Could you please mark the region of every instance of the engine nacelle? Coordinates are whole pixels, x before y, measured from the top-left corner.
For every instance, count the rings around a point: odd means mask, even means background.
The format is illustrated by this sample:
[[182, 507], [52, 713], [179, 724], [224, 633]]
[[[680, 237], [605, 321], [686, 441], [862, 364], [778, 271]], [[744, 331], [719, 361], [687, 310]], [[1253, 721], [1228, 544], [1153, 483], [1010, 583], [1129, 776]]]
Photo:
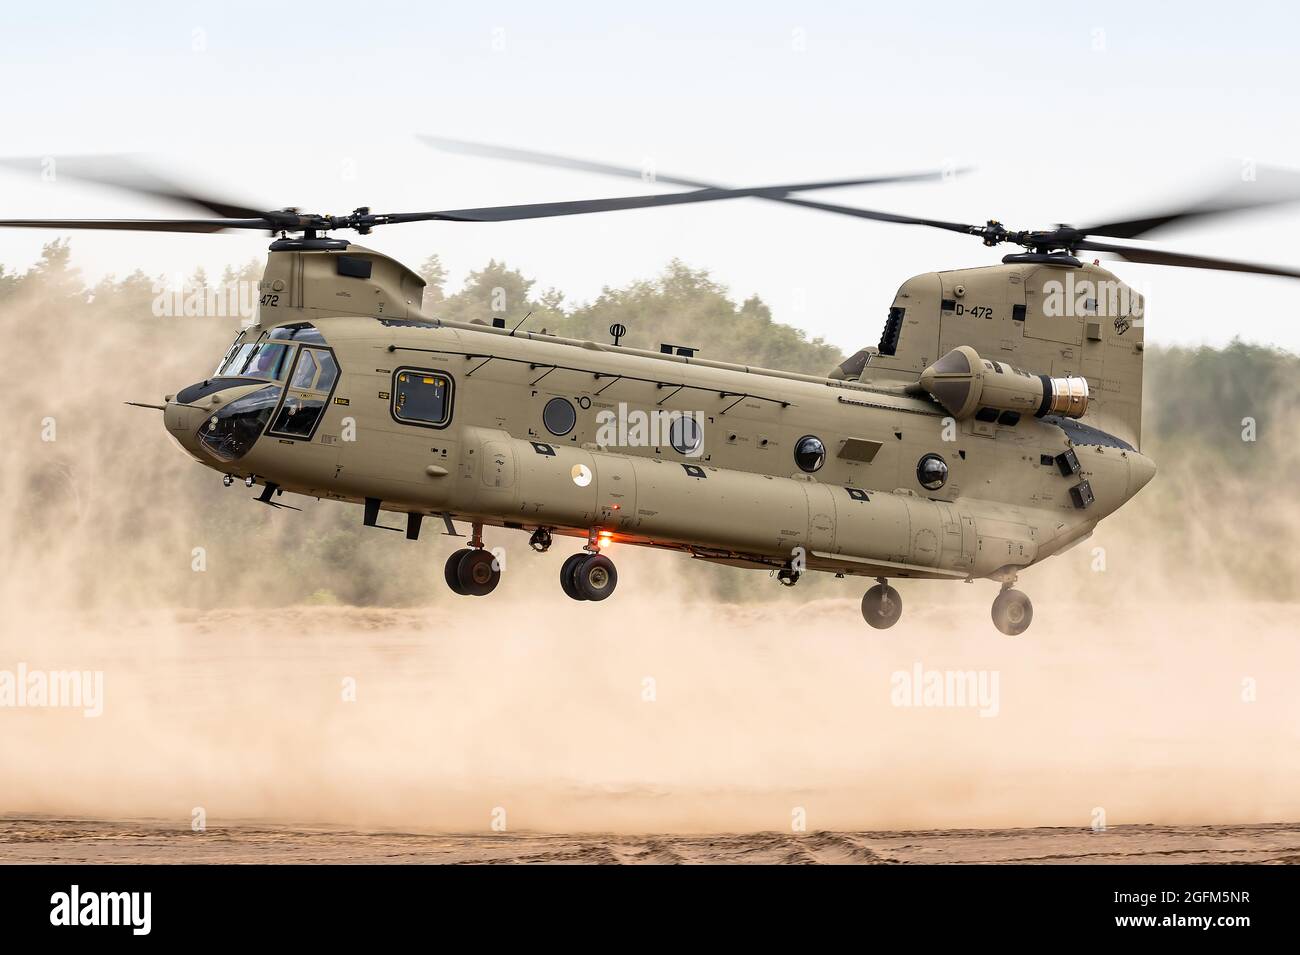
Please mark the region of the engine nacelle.
[[972, 346], [963, 345], [949, 352], [925, 369], [920, 376], [920, 384], [958, 420], [978, 415], [985, 409], [1023, 413], [1041, 417], [1050, 413], [1078, 419], [1086, 413], [1089, 401], [1088, 383], [1083, 377], [1053, 378], [1024, 371], [1003, 362], [982, 358]]

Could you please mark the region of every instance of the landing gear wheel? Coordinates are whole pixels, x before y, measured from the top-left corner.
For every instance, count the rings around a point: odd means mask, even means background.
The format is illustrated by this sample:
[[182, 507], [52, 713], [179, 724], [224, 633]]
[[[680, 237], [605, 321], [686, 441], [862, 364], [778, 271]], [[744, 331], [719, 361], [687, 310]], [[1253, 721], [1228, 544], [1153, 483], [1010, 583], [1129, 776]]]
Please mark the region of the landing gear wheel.
[[465, 552], [458, 563], [457, 576], [461, 592], [473, 596], [483, 596], [492, 592], [499, 583], [501, 574], [494, 555], [485, 549], [470, 549]]
[[560, 582], [564, 593], [572, 599], [581, 601], [588, 599], [578, 592], [576, 584], [575, 573], [578, 565], [584, 561], [590, 555], [581, 552], [570, 556], [564, 561], [560, 573]]
[[1002, 590], [994, 600], [991, 613], [993, 621], [998, 630], [1007, 635], [1019, 635], [1029, 627], [1033, 616], [1033, 609], [1030, 600], [1024, 593], [1014, 589], [1007, 588]]
[[599, 554], [586, 555], [573, 572], [575, 590], [580, 594], [582, 599], [597, 601], [604, 600], [614, 592], [617, 584], [617, 572], [612, 561], [608, 558]]
[[464, 596], [468, 594], [461, 587], [458, 576], [458, 569], [460, 561], [466, 554], [471, 553], [470, 549], [464, 548], [455, 551], [448, 557], [444, 569], [444, 574], [447, 585], [454, 593]]
[[862, 599], [861, 607], [863, 616], [867, 623], [875, 629], [886, 629], [893, 626], [901, 617], [902, 607], [901, 597], [896, 589], [882, 583], [867, 590]]

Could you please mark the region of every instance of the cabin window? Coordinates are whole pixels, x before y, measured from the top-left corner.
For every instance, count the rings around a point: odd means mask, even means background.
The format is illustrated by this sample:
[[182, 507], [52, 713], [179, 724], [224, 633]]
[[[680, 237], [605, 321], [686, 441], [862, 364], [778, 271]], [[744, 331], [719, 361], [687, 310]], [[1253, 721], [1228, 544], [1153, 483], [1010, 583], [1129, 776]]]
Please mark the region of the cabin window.
[[671, 422], [669, 430], [669, 438], [671, 446], [679, 453], [688, 456], [697, 455], [701, 447], [703, 438], [702, 427], [697, 419], [696, 415], [687, 413], [674, 416]]
[[917, 464], [917, 481], [924, 488], [932, 491], [940, 489], [946, 482], [948, 475], [948, 466], [942, 457], [937, 454], [931, 453], [923, 456]]
[[576, 425], [577, 418], [576, 411], [573, 406], [567, 399], [560, 397], [554, 397], [548, 401], [543, 410], [543, 423], [550, 433], [557, 436], [564, 436], [570, 433]]
[[433, 427], [444, 427], [450, 420], [452, 385], [450, 377], [443, 373], [416, 369], [401, 369], [396, 373], [393, 394], [393, 417], [399, 421]]
[[804, 471], [810, 473], [817, 471], [824, 463], [826, 452], [823, 442], [816, 436], [809, 435], [801, 438], [796, 442], [794, 454], [796, 464]]

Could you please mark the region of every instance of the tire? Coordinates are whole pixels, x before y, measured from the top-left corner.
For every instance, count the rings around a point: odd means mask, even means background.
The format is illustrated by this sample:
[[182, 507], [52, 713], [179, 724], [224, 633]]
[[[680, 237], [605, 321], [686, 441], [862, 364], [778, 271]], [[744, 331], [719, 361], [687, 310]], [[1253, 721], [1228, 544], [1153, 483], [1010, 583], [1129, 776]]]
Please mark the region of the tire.
[[1021, 634], [1028, 629], [1033, 617], [1032, 603], [1024, 593], [1013, 589], [1007, 589], [1000, 592], [993, 602], [991, 614], [994, 623], [998, 630], [1007, 635], [1013, 636]]
[[885, 585], [878, 584], [867, 590], [863, 597], [861, 606], [863, 617], [869, 625], [876, 629], [889, 629], [901, 618], [902, 606], [901, 597], [896, 589]]
[[471, 549], [466, 551], [460, 560], [457, 569], [457, 576], [461, 592], [474, 596], [484, 596], [492, 592], [499, 583], [501, 574], [493, 554], [485, 549]]
[[581, 601], [587, 599], [578, 592], [576, 586], [575, 573], [578, 565], [590, 555], [581, 552], [568, 557], [562, 565], [560, 573], [560, 581], [562, 589], [566, 595], [575, 600]]
[[574, 581], [575, 589], [583, 599], [595, 601], [604, 600], [614, 592], [617, 584], [617, 572], [612, 560], [602, 555], [597, 554], [588, 556], [574, 569]]
[[470, 550], [466, 548], [454, 551], [447, 559], [444, 569], [446, 583], [453, 593], [463, 596], [468, 595], [461, 587], [458, 577], [459, 562]]

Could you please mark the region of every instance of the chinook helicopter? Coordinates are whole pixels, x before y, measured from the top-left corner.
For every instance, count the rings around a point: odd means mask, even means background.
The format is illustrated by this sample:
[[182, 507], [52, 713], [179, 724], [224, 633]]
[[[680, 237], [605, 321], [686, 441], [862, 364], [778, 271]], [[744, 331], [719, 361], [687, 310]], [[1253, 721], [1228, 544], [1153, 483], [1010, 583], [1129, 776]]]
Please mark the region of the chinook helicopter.
[[[496, 589], [502, 570], [481, 536], [486, 525], [521, 530], [540, 553], [562, 535], [583, 543], [560, 567], [560, 587], [569, 598], [601, 602], [615, 592], [619, 574], [605, 550], [613, 542], [676, 550], [700, 560], [771, 571], [787, 586], [809, 571], [876, 579], [860, 605], [867, 624], [881, 630], [898, 622], [903, 601], [889, 579], [996, 580], [1001, 586], [990, 611], [996, 628], [1011, 636], [1026, 631], [1034, 613], [1028, 596], [1013, 587], [1021, 571], [1084, 540], [1151, 480], [1157, 467], [1141, 449], [1144, 301], [1110, 271], [1076, 256], [1093, 251], [1132, 262], [1298, 277], [1298, 271], [1115, 243], [1174, 223], [1300, 199], [1300, 190], [1278, 197], [1220, 198], [1153, 215], [1079, 228], [1013, 231], [994, 220], [976, 226], [816, 201], [803, 194], [829, 188], [940, 179], [928, 173], [733, 189], [671, 175], [655, 179], [688, 191], [606, 199], [378, 215], [363, 207], [341, 216], [263, 210], [198, 195], [136, 166], [116, 161], [64, 174], [200, 207], [210, 217], [181, 219], [7, 219], [0, 227], [188, 232], [265, 231], [273, 235], [254, 320], [240, 332], [211, 375], [166, 397], [160, 408], [168, 434], [197, 462], [260, 491], [255, 500], [279, 508], [285, 492], [361, 505], [364, 526], [385, 528], [384, 511], [404, 515], [406, 538], [418, 540], [424, 518], [470, 524], [469, 542], [445, 562], [445, 581], [456, 595], [484, 596]], [[928, 273], [906, 280], [888, 310], [880, 340], [821, 377], [712, 360], [665, 342], [657, 352], [622, 346], [617, 325], [611, 343], [573, 340], [513, 326], [446, 321], [422, 306], [424, 280], [395, 259], [327, 233], [402, 223], [506, 221], [748, 198], [871, 220], [943, 229], [1018, 248], [998, 265]], [[641, 169], [427, 136], [428, 146], [462, 153], [641, 179]], [[610, 427], [638, 415], [662, 428]]]

